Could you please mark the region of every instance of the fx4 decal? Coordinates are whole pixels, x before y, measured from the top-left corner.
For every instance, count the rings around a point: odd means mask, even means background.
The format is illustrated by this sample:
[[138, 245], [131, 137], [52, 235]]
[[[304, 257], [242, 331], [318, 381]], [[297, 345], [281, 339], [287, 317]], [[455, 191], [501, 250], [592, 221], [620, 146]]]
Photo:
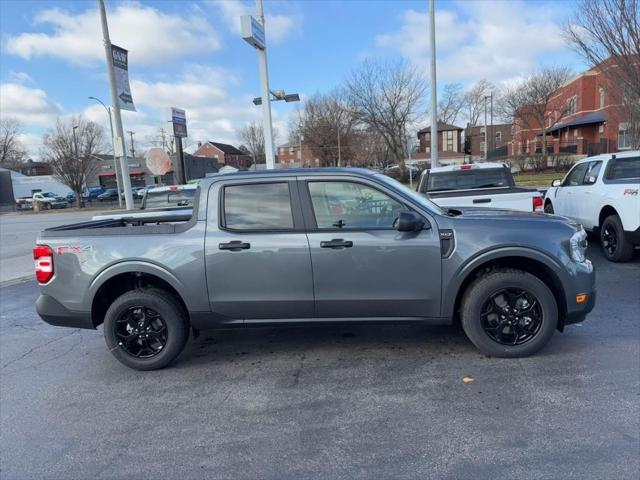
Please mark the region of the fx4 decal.
[[79, 246], [67, 245], [62, 245], [57, 247], [56, 248], [56, 254], [61, 255], [65, 253], [78, 254], [83, 252], [87, 252], [92, 250], [92, 246], [90, 245]]

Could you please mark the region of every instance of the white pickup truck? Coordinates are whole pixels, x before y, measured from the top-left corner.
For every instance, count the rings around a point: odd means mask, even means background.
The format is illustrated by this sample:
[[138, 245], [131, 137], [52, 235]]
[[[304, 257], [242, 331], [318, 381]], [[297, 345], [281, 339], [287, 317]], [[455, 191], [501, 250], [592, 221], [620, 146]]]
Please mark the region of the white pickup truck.
[[543, 195], [536, 189], [516, 187], [510, 168], [507, 164], [486, 162], [433, 168], [423, 172], [417, 191], [424, 194], [432, 201], [441, 207], [477, 207], [526, 211], [543, 211]]
[[546, 193], [543, 211], [568, 217], [582, 224], [585, 230], [599, 233], [604, 254], [610, 261], [619, 262], [631, 260], [635, 246], [640, 246], [640, 150], [621, 153], [600, 155], [586, 158], [576, 163], [563, 179], [554, 180], [551, 187]]

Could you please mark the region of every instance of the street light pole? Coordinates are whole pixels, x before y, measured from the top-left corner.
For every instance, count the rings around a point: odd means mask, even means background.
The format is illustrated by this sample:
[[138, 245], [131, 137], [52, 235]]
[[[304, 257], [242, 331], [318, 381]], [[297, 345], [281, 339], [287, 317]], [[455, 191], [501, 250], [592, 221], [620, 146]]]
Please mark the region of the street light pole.
[[[261, 86], [263, 117], [263, 127], [265, 142], [266, 169], [275, 169], [272, 123], [270, 95], [266, 46], [266, 36], [265, 34], [264, 46], [263, 50], [258, 48], [259, 65]], [[256, 7], [258, 20], [265, 29], [265, 20], [262, 0], [256, 0]]]
[[118, 200], [119, 208], [122, 208], [122, 197], [120, 194], [121, 189], [120, 180], [120, 175], [118, 167], [117, 157], [115, 151], [115, 140], [113, 130], [113, 122], [112, 117], [111, 108], [106, 106], [102, 101], [95, 97], [90, 96], [89, 98], [98, 102], [104, 107], [108, 114], [109, 119], [110, 131], [112, 141], [113, 159], [114, 170], [116, 179], [116, 184], [118, 192]]
[[429, 0], [430, 34], [430, 55], [431, 59], [430, 68], [431, 92], [431, 139], [430, 143], [431, 153], [431, 168], [439, 167], [438, 154], [438, 136], [437, 113], [437, 92], [436, 69], [436, 51], [435, 28], [435, 0]]
[[98, 0], [105, 51], [109, 77], [113, 111], [113, 117], [115, 124], [117, 139], [114, 143], [114, 147], [118, 143], [118, 149], [121, 150], [121, 159], [122, 181], [125, 198], [125, 203], [128, 210], [133, 209], [134, 205], [129, 174], [128, 162], [124, 140], [124, 133], [119, 103], [118, 99], [111, 47], [104, 3], [104, 0]]

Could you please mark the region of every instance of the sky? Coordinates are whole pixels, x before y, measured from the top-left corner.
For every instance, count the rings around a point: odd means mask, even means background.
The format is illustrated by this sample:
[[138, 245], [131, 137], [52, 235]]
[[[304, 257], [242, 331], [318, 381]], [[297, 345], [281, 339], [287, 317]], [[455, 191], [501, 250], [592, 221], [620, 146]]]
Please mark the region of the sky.
[[[261, 120], [261, 107], [253, 106], [252, 99], [260, 94], [257, 52], [240, 37], [240, 15], [255, 14], [255, 2], [238, 0], [123, 1], [105, 0], [112, 43], [129, 50], [129, 70], [131, 89], [137, 112], [123, 112], [124, 130], [134, 130], [137, 148], [149, 147], [163, 127], [168, 130], [167, 109], [172, 106], [186, 109], [189, 132], [186, 151], [193, 151], [198, 141], [216, 141], [239, 144], [238, 130], [245, 124]], [[109, 129], [107, 115], [101, 106], [87, 98], [92, 95], [110, 104], [109, 86], [96, 1], [60, 1], [0, 0], [0, 117], [17, 119], [24, 125], [21, 140], [33, 158], [38, 158], [43, 132], [55, 124], [56, 118], [81, 114]], [[428, 77], [428, 1], [376, 0], [264, 0], [266, 23], [270, 87], [306, 97], [336, 88], [365, 58], [393, 62], [404, 58]], [[465, 88], [484, 77], [498, 84], [508, 84], [545, 65], [565, 65], [578, 72], [586, 68], [581, 59], [566, 46], [560, 29], [575, 7], [574, 0], [535, 1], [519, 0], [436, 0], [436, 26], [438, 89], [449, 82], [461, 83]], [[286, 142], [289, 119], [300, 105], [277, 102], [272, 104], [273, 119], [280, 144]]]

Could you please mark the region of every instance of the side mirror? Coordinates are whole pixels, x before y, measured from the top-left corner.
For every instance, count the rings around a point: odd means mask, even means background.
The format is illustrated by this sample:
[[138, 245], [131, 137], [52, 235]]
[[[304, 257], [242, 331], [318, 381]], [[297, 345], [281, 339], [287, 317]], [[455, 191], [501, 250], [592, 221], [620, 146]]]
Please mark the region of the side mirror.
[[558, 179], [554, 179], [551, 184], [552, 187], [558, 187], [562, 185], [562, 180]]
[[417, 213], [410, 211], [403, 211], [399, 213], [399, 217], [395, 220], [394, 225], [397, 230], [401, 232], [409, 232], [418, 231], [422, 229], [425, 225], [424, 220]]

